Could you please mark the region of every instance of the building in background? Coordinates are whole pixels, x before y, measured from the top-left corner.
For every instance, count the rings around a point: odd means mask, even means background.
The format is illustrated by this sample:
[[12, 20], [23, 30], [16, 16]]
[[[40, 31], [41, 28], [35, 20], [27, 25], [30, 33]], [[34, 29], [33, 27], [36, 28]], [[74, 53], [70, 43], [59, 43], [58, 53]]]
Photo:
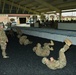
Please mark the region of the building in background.
[[[3, 22], [5, 25], [7, 22], [10, 22], [10, 20], [11, 18], [15, 19], [15, 21], [17, 24], [22, 24], [22, 23], [34, 23], [36, 20], [40, 20], [40, 16], [39, 15], [35, 15], [35, 16], [30, 14], [0, 14], [0, 22]], [[69, 20], [70, 21], [70, 20], [76, 20], [76, 12], [65, 12], [65, 13], [62, 13], [61, 20]], [[51, 14], [49, 13], [49, 14], [45, 14], [46, 20], [48, 19], [48, 20], [59, 20], [59, 14], [58, 13]], [[33, 16], [34, 16], [34, 17]], [[37, 17], [36, 16], [37, 16]], [[35, 18], [35, 19], [34, 19]]]
[[0, 14], [0, 22], [3, 22], [5, 24], [10, 21], [8, 15], [6, 14]]
[[8, 21], [9, 23], [11, 18], [15, 19], [15, 22], [18, 24], [23, 23], [21, 22], [25, 23], [29, 20], [30, 16], [30, 14], [0, 14], [0, 22], [3, 22], [5, 25]]

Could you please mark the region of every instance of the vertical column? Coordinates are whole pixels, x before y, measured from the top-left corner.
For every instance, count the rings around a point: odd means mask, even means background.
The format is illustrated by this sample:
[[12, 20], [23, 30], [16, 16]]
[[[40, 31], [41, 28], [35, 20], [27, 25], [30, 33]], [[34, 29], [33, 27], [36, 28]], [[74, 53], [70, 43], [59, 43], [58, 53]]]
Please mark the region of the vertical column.
[[2, 13], [4, 13], [5, 5], [5, 1], [7, 0], [5, 0], [3, 4], [2, 11]]
[[59, 22], [61, 19], [62, 15], [62, 11], [60, 9], [59, 16]]

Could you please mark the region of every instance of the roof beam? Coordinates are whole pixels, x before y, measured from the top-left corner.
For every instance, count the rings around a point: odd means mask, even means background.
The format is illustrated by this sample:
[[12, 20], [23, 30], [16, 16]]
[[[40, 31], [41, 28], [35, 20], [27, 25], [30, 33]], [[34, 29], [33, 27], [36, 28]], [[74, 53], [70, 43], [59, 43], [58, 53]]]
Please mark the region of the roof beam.
[[22, 0], [16, 3], [20, 4], [26, 0]]
[[18, 2], [19, 5], [16, 12], [17, 14], [19, 12], [19, 8], [21, 3], [25, 1], [26, 0], [22, 0]]
[[76, 7], [76, 1], [72, 1], [74, 2], [63, 3], [65, 4], [57, 5], [56, 7], [60, 8], [64, 7], [68, 7], [71, 6], [71, 7], [75, 5]]
[[50, 8], [42, 8], [40, 9], [36, 10], [38, 11], [43, 11], [48, 9]]
[[25, 8], [22, 13], [24, 14], [25, 10]]
[[42, 10], [38, 12], [45, 13], [46, 13], [50, 11], [53, 12], [49, 9], [45, 9], [47, 10]]
[[17, 9], [16, 13], [18, 13], [20, 5], [19, 5]]
[[[23, 10], [25, 10], [29, 12], [31, 12], [35, 14], [41, 14], [37, 12], [27, 8], [20, 5], [20, 8], [19, 5], [13, 2], [13, 5], [13, 6], [17, 8], [18, 7]], [[12, 3], [11, 1], [3, 0], [1, 1], [4, 2], [6, 1], [6, 4], [11, 5]]]
[[4, 12], [4, 8], [5, 6], [6, 0], [4, 0], [3, 6], [2, 9], [2, 14]]
[[27, 6], [25, 7], [33, 6], [35, 6], [33, 5], [37, 3], [35, 2], [31, 2], [33, 3], [30, 3], [24, 6]]
[[58, 4], [63, 3], [63, 0], [55, 0], [50, 3], [55, 5]]
[[15, 0], [13, 0], [11, 5], [10, 12], [11, 13], [13, 5], [13, 1]]
[[67, 10], [72, 9], [76, 9], [76, 6], [68, 6], [70, 7], [65, 7], [59, 8], [62, 10]]
[[59, 12], [61, 11], [57, 8], [46, 2], [42, 0], [34, 0], [39, 3], [40, 3], [40, 4], [45, 6], [51, 9], [51, 10], [55, 10], [55, 11]]

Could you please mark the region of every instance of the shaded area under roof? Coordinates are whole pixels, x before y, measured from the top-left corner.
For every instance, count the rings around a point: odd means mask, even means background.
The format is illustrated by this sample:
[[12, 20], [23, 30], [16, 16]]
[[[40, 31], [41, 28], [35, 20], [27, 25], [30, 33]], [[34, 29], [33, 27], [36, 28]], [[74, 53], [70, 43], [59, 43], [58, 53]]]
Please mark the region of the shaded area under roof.
[[61, 10], [74, 9], [76, 8], [76, 0], [0, 0], [0, 13], [5, 14], [12, 14], [10, 13], [15, 14], [34, 14], [32, 13], [37, 14], [39, 14], [44, 12], [45, 13], [51, 11], [53, 11], [60, 12]]

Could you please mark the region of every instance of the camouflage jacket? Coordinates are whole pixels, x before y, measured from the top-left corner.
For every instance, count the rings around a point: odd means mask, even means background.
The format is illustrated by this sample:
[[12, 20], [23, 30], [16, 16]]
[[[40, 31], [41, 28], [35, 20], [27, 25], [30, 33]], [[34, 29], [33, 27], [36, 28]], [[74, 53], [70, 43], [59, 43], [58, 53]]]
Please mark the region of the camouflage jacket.
[[0, 29], [0, 42], [7, 42], [8, 40], [7, 36], [6, 35], [4, 30], [2, 29]]

